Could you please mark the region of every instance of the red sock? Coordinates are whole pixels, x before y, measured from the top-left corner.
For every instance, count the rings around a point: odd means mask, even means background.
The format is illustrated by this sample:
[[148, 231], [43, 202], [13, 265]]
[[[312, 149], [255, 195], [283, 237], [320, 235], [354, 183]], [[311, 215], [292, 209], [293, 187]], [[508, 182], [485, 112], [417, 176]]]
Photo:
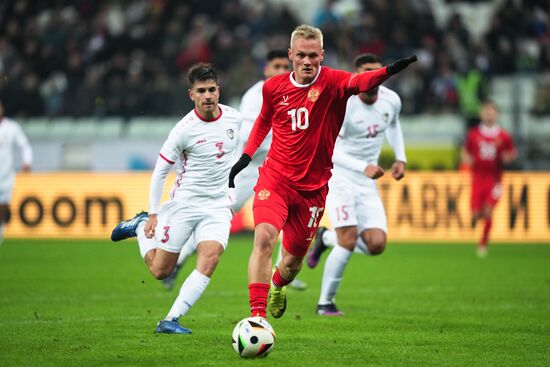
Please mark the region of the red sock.
[[258, 316], [266, 318], [266, 313], [267, 301], [270, 285], [262, 283], [252, 283], [248, 285], [249, 291], [249, 299], [251, 312], [251, 316]]
[[287, 280], [281, 276], [278, 267], [273, 274], [272, 279], [273, 284], [278, 287], [282, 287], [287, 285], [293, 280]]
[[487, 246], [489, 235], [492, 225], [492, 219], [486, 219], [484, 225], [483, 231], [483, 235], [480, 244], [482, 246]]

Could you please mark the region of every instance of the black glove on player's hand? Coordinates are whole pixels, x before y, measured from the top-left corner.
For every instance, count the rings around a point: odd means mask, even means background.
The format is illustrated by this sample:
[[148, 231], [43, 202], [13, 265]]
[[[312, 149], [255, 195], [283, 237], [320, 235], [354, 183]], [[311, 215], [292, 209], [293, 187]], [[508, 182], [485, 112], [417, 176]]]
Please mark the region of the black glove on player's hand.
[[410, 64], [417, 61], [417, 55], [413, 55], [408, 57], [399, 59], [392, 63], [387, 66], [387, 73], [391, 75], [397, 74], [407, 67]]
[[231, 169], [229, 176], [229, 187], [231, 188], [235, 188], [234, 179], [238, 173], [248, 166], [251, 160], [251, 157], [246, 154], [242, 154], [242, 155], [239, 160], [235, 163]]

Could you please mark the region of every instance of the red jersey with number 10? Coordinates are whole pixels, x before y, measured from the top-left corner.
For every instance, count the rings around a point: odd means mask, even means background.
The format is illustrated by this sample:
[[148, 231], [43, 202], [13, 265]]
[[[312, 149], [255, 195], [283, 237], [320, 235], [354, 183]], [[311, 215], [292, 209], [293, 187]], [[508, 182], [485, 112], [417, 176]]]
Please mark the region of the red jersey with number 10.
[[469, 130], [465, 144], [465, 148], [469, 152], [473, 159], [472, 171], [474, 175], [480, 178], [484, 177], [499, 181], [501, 180], [503, 168], [502, 156], [504, 152], [509, 153], [515, 151], [515, 147], [513, 143], [512, 139], [508, 133], [496, 125], [490, 128], [481, 124]]
[[291, 184], [296, 189], [309, 191], [318, 189], [326, 185], [331, 176], [332, 158], [335, 142], [342, 125], [346, 108], [347, 100], [351, 95], [366, 91], [379, 85], [388, 78], [386, 67], [377, 70], [356, 74], [320, 66], [318, 74], [310, 84], [302, 85], [297, 83], [294, 78], [294, 73], [287, 73], [271, 78], [264, 83], [262, 108], [243, 152], [251, 157], [262, 142], [271, 128], [273, 132], [273, 139], [264, 166], [270, 173]]

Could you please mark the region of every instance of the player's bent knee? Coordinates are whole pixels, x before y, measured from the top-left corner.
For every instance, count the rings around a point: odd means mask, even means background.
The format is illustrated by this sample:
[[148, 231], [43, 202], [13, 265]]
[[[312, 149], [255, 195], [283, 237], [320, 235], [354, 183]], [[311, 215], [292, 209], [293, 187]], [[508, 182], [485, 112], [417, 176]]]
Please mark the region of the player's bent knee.
[[386, 247], [387, 239], [386, 233], [382, 230], [378, 229], [370, 229], [363, 232], [361, 236], [364, 243], [366, 243], [370, 255], [379, 255], [383, 253]]
[[352, 235], [343, 236], [341, 237], [343, 238], [338, 240], [338, 245], [352, 252], [355, 248], [357, 240], [357, 235], [355, 234], [356, 235], [350, 234]]
[[373, 236], [372, 241], [369, 245], [369, 252], [373, 255], [378, 255], [383, 253], [386, 247], [386, 237], [385, 235], [381, 235], [379, 236]]
[[345, 227], [336, 229], [337, 235], [338, 245], [346, 249], [353, 251], [356, 245], [357, 237], [358, 233], [357, 232], [357, 227]]
[[374, 241], [370, 247], [369, 245], [369, 251], [371, 254], [372, 255], [379, 255], [383, 253], [385, 249], [386, 245], [386, 242], [384, 241]]
[[261, 251], [272, 251], [274, 245], [277, 239], [278, 234], [275, 228], [271, 228], [264, 226], [261, 225], [257, 226], [255, 231], [254, 246], [257, 249]]
[[197, 265], [197, 270], [202, 274], [207, 276], [211, 276], [215, 270], [219, 262], [219, 255], [217, 254], [211, 254], [200, 261]]
[[152, 268], [154, 269], [150, 269], [150, 270], [152, 274], [156, 279], [161, 280], [166, 278], [172, 274], [173, 269], [159, 268]]

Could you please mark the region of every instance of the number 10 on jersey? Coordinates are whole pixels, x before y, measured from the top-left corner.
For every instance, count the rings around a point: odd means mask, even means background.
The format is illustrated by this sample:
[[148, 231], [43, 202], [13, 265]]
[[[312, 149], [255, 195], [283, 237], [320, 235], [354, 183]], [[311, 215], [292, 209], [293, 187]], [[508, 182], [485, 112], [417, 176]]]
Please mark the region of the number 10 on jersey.
[[317, 227], [318, 227], [318, 223], [319, 217], [321, 217], [324, 210], [324, 208], [314, 206], [309, 208], [310, 213], [311, 211], [311, 216], [309, 222], [307, 226], [308, 228]]
[[296, 131], [298, 129], [296, 128], [303, 130], [307, 129], [309, 125], [309, 117], [307, 108], [303, 107], [296, 109], [294, 109], [287, 111], [287, 114], [291, 116], [292, 124], [292, 131]]

